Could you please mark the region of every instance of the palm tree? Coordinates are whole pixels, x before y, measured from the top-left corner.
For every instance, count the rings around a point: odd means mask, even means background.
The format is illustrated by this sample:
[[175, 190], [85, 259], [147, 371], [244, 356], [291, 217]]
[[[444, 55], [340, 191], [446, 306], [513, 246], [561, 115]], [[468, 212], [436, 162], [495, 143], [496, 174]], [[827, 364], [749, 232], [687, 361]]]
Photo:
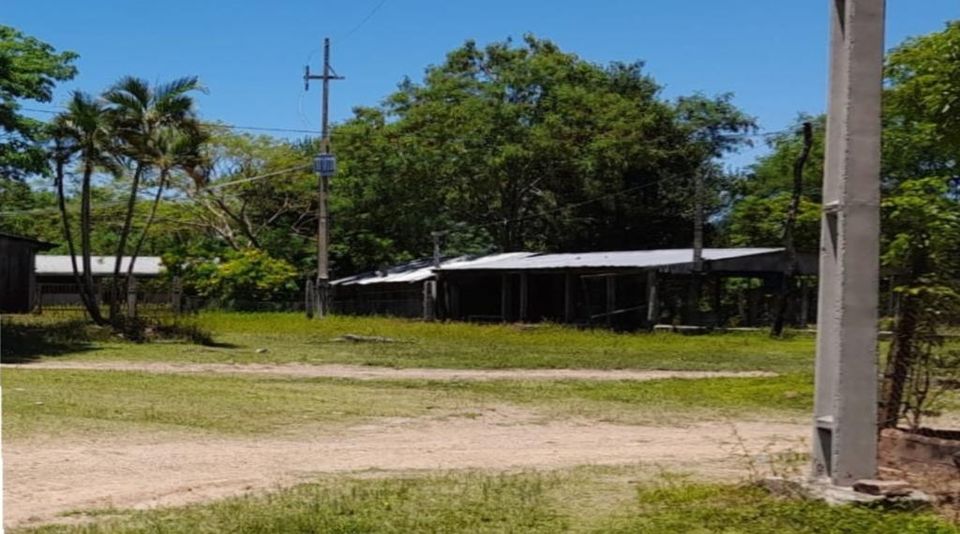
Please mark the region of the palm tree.
[[197, 121], [183, 121], [177, 128], [165, 126], [157, 130], [155, 138], [152, 144], [155, 151], [155, 158], [153, 162], [158, 171], [155, 193], [148, 218], [133, 249], [128, 266], [127, 277], [127, 283], [132, 278], [134, 264], [141, 250], [146, 237], [155, 219], [158, 206], [164, 190], [168, 185], [171, 172], [178, 168], [189, 172], [202, 164], [203, 158], [201, 151], [202, 146], [210, 138], [208, 133]]
[[[107, 110], [104, 103], [85, 93], [76, 90], [72, 96], [66, 111], [58, 115], [54, 121], [55, 146], [54, 157], [57, 173], [57, 186], [60, 208], [63, 218], [65, 235], [71, 255], [74, 278], [79, 281], [81, 296], [92, 320], [98, 324], [104, 324], [99, 305], [99, 296], [93, 281], [91, 255], [91, 182], [94, 172], [100, 168], [115, 173], [120, 172], [114, 155], [116, 149]], [[82, 265], [82, 278], [78, 271], [72, 237], [64, 199], [64, 167], [75, 157], [82, 173], [80, 230]]]
[[[142, 180], [152, 170], [158, 170], [166, 151], [164, 136], [169, 136], [171, 129], [193, 128], [196, 121], [193, 98], [188, 93], [202, 89], [196, 77], [186, 77], [153, 87], [145, 80], [129, 76], [121, 79], [104, 93], [103, 97], [109, 103], [111, 119], [121, 145], [122, 154], [128, 162], [132, 162], [133, 170], [124, 221], [118, 241], [114, 266], [114, 292], [119, 287], [121, 264], [132, 229], [132, 223]], [[128, 267], [128, 284], [132, 274], [136, 257], [141, 247], [149, 225], [144, 228]], [[157, 191], [149, 223], [152, 223], [157, 204], [160, 200], [166, 177], [158, 177]], [[115, 320], [119, 310], [117, 294], [111, 307], [111, 318]]]

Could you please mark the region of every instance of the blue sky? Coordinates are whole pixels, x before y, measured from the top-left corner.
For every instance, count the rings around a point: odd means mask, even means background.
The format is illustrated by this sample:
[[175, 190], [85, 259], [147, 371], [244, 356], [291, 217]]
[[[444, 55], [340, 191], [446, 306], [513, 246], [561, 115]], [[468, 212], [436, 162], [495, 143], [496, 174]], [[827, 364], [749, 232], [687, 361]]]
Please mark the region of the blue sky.
[[[334, 83], [330, 112], [335, 122], [349, 117], [353, 106], [376, 104], [406, 75], [418, 80], [426, 66], [441, 62], [445, 53], [471, 38], [484, 43], [530, 32], [557, 42], [562, 48], [594, 62], [643, 60], [668, 97], [697, 92], [712, 94], [734, 92], [738, 106], [758, 118], [762, 131], [780, 130], [791, 123], [798, 111], [821, 112], [826, 102], [828, 0], [488, 0], [484, 1], [420, 0], [298, 0], [251, 1], [169, 0], [147, 2], [136, 0], [3, 0], [1, 23], [18, 28], [58, 47], [80, 53], [78, 78], [59, 87], [55, 103], [62, 103], [73, 88], [96, 92], [127, 73], [158, 82], [195, 73], [210, 91], [198, 101], [204, 118], [235, 124], [298, 129], [319, 129], [319, 89], [315, 86], [304, 95], [301, 77], [308, 56], [314, 69], [320, 69], [322, 37], [333, 38], [333, 67], [348, 79]], [[960, 18], [960, 0], [888, 0], [887, 45], [894, 46], [905, 38], [942, 29], [947, 20]], [[761, 147], [726, 159], [731, 166], [749, 165]], [[377, 5], [379, 9], [358, 27]]]

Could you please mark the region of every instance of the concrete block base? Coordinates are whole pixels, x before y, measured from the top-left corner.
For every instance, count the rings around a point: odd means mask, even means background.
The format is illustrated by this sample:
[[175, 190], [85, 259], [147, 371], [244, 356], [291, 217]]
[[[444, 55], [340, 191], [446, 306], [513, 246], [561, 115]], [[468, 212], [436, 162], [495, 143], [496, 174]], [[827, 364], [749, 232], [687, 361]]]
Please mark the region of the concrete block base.
[[773, 494], [781, 496], [819, 500], [835, 506], [852, 505], [892, 505], [919, 508], [925, 507], [932, 503], [932, 498], [920, 490], [911, 489], [888, 495], [877, 495], [860, 492], [849, 486], [837, 486], [832, 484], [827, 480], [795, 479], [779, 477], [771, 477], [762, 481], [761, 485]]

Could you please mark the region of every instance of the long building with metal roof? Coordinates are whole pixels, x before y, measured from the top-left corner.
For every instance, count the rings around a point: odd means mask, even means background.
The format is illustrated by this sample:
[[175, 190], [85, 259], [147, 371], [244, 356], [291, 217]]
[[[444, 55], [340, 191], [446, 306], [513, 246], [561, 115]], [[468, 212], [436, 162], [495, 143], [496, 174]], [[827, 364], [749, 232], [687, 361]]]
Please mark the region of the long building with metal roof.
[[[747, 317], [738, 322], [745, 324], [757, 321], [764, 303], [780, 284], [789, 263], [783, 248], [708, 248], [702, 250], [699, 269], [692, 249], [674, 249], [572, 253], [543, 253], [517, 252], [445, 259], [437, 266], [433, 260], [419, 260], [334, 281], [336, 307], [340, 312], [427, 317], [438, 316], [449, 319], [487, 321], [550, 321], [586, 324], [635, 325], [656, 323], [662, 320], [703, 321], [682, 310], [691, 308], [689, 285], [710, 285], [711, 308], [717, 312], [708, 320], [715, 323], [722, 320], [723, 287], [730, 278], [754, 280], [744, 294], [750, 295], [751, 302], [742, 306]], [[793, 272], [803, 278], [816, 274], [817, 264], [815, 254], [799, 254]], [[800, 297], [807, 305], [797, 305], [797, 314], [806, 317], [812, 293], [808, 292]]]

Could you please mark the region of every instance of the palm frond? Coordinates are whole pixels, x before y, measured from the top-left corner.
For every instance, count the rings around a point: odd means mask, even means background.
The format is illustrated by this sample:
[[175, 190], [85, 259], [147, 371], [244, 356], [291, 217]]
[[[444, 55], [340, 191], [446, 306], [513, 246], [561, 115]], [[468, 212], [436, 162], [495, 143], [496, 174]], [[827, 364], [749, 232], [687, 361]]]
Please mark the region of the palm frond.
[[163, 84], [157, 85], [154, 89], [154, 101], [159, 102], [180, 96], [193, 91], [206, 92], [206, 89], [200, 85], [199, 80], [197, 76], [187, 76]]

